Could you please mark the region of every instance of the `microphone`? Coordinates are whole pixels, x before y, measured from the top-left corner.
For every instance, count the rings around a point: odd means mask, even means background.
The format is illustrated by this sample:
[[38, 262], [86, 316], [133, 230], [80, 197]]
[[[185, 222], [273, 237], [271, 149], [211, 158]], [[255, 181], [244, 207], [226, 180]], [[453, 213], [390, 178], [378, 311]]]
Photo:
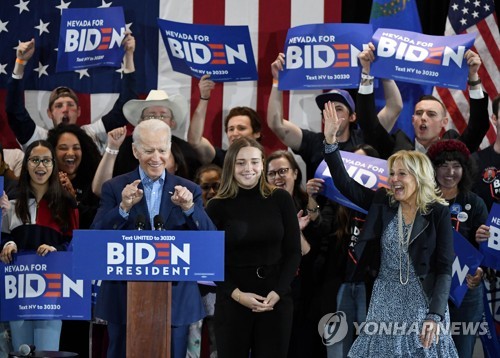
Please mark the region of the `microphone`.
[[35, 345], [21, 344], [19, 347], [19, 353], [20, 355], [25, 357], [30, 356], [34, 353], [36, 348]]
[[154, 223], [154, 226], [155, 230], [159, 231], [163, 231], [164, 229], [164, 222], [161, 216], [160, 215], [156, 215], [153, 219]]
[[146, 221], [145, 218], [143, 214], [138, 214], [136, 218], [135, 225], [136, 230], [140, 230], [139, 231], [146, 229], [145, 228]]

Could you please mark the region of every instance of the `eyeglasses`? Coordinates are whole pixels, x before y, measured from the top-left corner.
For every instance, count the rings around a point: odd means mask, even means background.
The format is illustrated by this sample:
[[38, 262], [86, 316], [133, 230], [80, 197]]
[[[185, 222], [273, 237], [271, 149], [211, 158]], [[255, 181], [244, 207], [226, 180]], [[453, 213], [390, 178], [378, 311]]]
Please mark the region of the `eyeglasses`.
[[35, 168], [39, 166], [41, 163], [44, 167], [48, 168], [53, 166], [54, 162], [55, 161], [51, 158], [43, 158], [33, 157], [28, 159], [28, 165], [33, 168]]
[[214, 182], [212, 183], [204, 183], [200, 185], [201, 189], [204, 191], [210, 191], [211, 189], [217, 192], [220, 186], [220, 183], [218, 182]]
[[280, 169], [273, 171], [268, 171], [267, 174], [267, 178], [273, 180], [275, 179], [276, 175], [278, 175], [282, 178], [284, 178], [287, 174], [290, 168], [280, 168]]
[[155, 119], [164, 120], [170, 119], [173, 117], [166, 115], [145, 115], [141, 117], [143, 118], [141, 119], [146, 120]]

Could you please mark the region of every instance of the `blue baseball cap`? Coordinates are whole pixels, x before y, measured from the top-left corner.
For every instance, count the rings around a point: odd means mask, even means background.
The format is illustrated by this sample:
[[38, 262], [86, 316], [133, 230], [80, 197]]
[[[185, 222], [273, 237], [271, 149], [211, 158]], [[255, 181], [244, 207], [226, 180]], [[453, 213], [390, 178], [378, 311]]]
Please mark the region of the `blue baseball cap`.
[[318, 95], [315, 99], [318, 106], [322, 112], [326, 103], [330, 101], [340, 102], [347, 106], [352, 113], [355, 112], [355, 104], [351, 96], [348, 91], [340, 89], [335, 89], [328, 92]]

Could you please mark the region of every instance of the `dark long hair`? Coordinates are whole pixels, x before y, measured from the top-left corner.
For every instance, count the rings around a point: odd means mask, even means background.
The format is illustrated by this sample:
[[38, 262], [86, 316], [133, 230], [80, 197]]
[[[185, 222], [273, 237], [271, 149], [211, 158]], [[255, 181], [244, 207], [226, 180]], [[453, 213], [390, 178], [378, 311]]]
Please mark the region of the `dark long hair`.
[[[456, 161], [462, 166], [462, 177], [457, 186], [460, 192], [465, 192], [470, 191], [474, 180], [474, 175], [476, 172], [477, 166], [468, 149], [464, 143], [455, 139], [450, 139], [448, 140], [441, 140], [431, 145], [428, 150], [427, 154], [431, 160], [437, 172], [438, 167], [447, 161]], [[440, 185], [436, 178], [436, 182], [438, 186]]]
[[[47, 141], [56, 149], [60, 136], [66, 133], [70, 133], [76, 136], [80, 144], [82, 155], [80, 164], [77, 170], [77, 174], [76, 176], [79, 183], [88, 183], [90, 186], [100, 161], [101, 157], [100, 153], [93, 139], [82, 129], [76, 125], [59, 124], [48, 132]], [[53, 158], [57, 161], [56, 157]]]
[[60, 227], [62, 232], [67, 231], [69, 227], [70, 215], [70, 210], [76, 205], [73, 199], [67, 191], [62, 186], [59, 180], [58, 167], [55, 157], [55, 151], [51, 144], [45, 140], [38, 140], [29, 145], [25, 152], [18, 184], [18, 194], [15, 209], [16, 214], [24, 224], [29, 224], [31, 221], [29, 210], [29, 199], [34, 196], [34, 192], [31, 186], [31, 178], [28, 169], [28, 160], [34, 148], [39, 146], [47, 148], [50, 150], [53, 160], [53, 168], [48, 183], [49, 183], [47, 191], [42, 198], [47, 201], [50, 212], [54, 220]]
[[290, 169], [297, 172], [297, 177], [294, 182], [293, 195], [292, 195], [297, 211], [300, 210], [305, 209], [308, 201], [308, 196], [302, 186], [302, 173], [300, 168], [292, 153], [288, 151], [284, 150], [277, 150], [269, 155], [266, 160], [265, 174], [268, 171], [268, 167], [270, 162], [277, 159], [282, 158], [286, 159], [290, 165]]
[[190, 179], [189, 174], [189, 172], [185, 157], [180, 147], [174, 142], [172, 142], [171, 145], [171, 154], [172, 154], [176, 164], [177, 168], [176, 172], [175, 170], [175, 175], [188, 179]]

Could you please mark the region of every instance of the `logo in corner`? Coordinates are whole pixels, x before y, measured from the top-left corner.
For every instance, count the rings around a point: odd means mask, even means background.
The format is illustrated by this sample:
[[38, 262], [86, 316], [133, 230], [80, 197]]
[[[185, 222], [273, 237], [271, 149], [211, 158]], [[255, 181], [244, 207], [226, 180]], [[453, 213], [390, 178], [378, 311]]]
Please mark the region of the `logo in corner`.
[[335, 343], [339, 342], [344, 339], [347, 333], [348, 329], [347, 321], [345, 312], [340, 311], [333, 313], [329, 313], [323, 316], [319, 322], [318, 327], [318, 332], [322, 339], [323, 344], [329, 346]]

